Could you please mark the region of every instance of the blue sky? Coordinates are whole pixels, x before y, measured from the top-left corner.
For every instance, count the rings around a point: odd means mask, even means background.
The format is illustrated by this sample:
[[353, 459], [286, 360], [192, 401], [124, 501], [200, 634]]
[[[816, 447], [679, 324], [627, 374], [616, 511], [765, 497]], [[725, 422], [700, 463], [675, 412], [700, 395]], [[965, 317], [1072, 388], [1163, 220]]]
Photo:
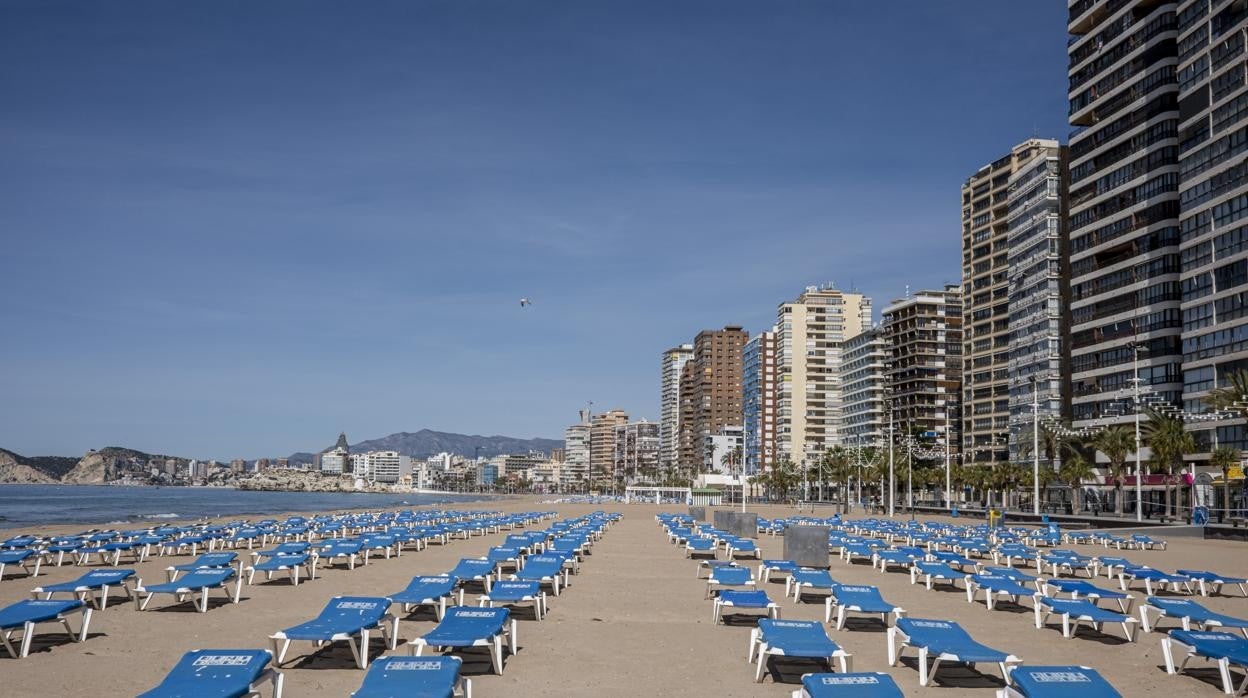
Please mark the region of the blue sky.
[[959, 185], [975, 170], [1031, 135], [1065, 138], [1065, 13], [1062, 3], [949, 2], [945, 3], [474, 1], [368, 3], [0, 1], [0, 228], [4, 271], [0, 276], [0, 445], [27, 455], [72, 455], [107, 445], [212, 458], [273, 456], [330, 445], [341, 429], [354, 441], [417, 428], [557, 439], [587, 401], [657, 419], [659, 352], [705, 329], [740, 323], [753, 332], [770, 327], [777, 306], [809, 284], [830, 281], [869, 293], [880, 309], [907, 286], [930, 287], [959, 278]]

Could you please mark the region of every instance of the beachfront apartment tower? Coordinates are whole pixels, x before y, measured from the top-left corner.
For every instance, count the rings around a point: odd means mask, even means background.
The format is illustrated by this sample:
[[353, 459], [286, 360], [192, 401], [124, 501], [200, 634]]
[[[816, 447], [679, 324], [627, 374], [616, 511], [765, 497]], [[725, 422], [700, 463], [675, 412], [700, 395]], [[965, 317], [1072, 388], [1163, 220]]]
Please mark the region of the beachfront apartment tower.
[[679, 466], [685, 477], [691, 478], [703, 470], [708, 459], [705, 446], [707, 437], [719, 433], [724, 426], [740, 426], [742, 422], [743, 387], [742, 383], [744, 346], [748, 340], [748, 333], [739, 326], [727, 326], [720, 330], [706, 330], [699, 333], [694, 341], [692, 355], [682, 368], [679, 433], [680, 439]]
[[660, 424], [643, 420], [615, 426], [614, 477], [617, 483], [630, 485], [642, 481], [654, 484], [660, 475], [659, 460], [660, 434]]
[[[1201, 400], [1212, 388], [1226, 386], [1229, 375], [1248, 368], [1248, 125], [1248, 85], [1245, 78], [1248, 10], [1244, 2], [1185, 1], [1177, 3], [1178, 43], [1178, 85], [1179, 215], [1183, 327], [1182, 332], [1183, 403], [1187, 411], [1202, 411], [1207, 407]], [[1243, 419], [1193, 424], [1199, 450], [1208, 454], [1214, 444], [1248, 450]]]
[[580, 422], [565, 429], [564, 463], [560, 471], [561, 480], [560, 485], [567, 489], [578, 490], [583, 488], [588, 484], [590, 456], [590, 426], [588, 412], [582, 410]]
[[1009, 440], [1002, 435], [1010, 432], [1011, 398], [1010, 364], [1012, 327], [1010, 298], [1013, 275], [1010, 262], [1011, 181], [1021, 168], [1050, 152], [1060, 151], [1059, 143], [1054, 140], [1030, 139], [1015, 146], [1005, 155], [982, 167], [964, 183], [961, 190], [963, 325], [963, 347], [964, 369], [962, 377], [962, 439], [968, 462], [993, 462], [1006, 460], [1010, 455]]
[[776, 323], [778, 362], [777, 367], [778, 389], [777, 437], [778, 459], [788, 458], [797, 465], [843, 442], [843, 402], [841, 376], [842, 346], [844, 341], [872, 326], [872, 308], [870, 299], [861, 294], [841, 291], [829, 285], [807, 287], [797, 300], [780, 304]]
[[680, 392], [682, 369], [693, 353], [693, 344], [682, 344], [664, 352], [661, 361], [660, 447], [659, 456], [660, 466], [670, 471], [677, 464], [679, 457]]
[[960, 392], [962, 372], [962, 299], [959, 285], [948, 285], [942, 290], [919, 291], [895, 301], [884, 310], [883, 328], [889, 344], [888, 389], [889, 403], [886, 408], [885, 427], [891, 410], [895, 437], [899, 440], [912, 437], [931, 446], [945, 446], [953, 457], [958, 454], [960, 424], [957, 399]]
[[890, 360], [889, 342], [883, 328], [869, 328], [848, 339], [844, 344], [842, 360], [842, 386], [844, 398], [844, 444], [851, 446], [874, 446], [884, 442], [886, 438], [886, 402], [888, 386], [887, 368]]
[[590, 468], [589, 479], [594, 488], [608, 487], [614, 476], [616, 427], [627, 424], [629, 420], [628, 414], [620, 409], [614, 409], [593, 416], [590, 423], [589, 462]]
[[[1073, 127], [1069, 147], [1069, 203], [1071, 350], [1071, 414], [1076, 427], [1132, 420], [1133, 360], [1138, 353], [1141, 384], [1162, 401], [1179, 403], [1183, 389], [1181, 338], [1182, 331], [1179, 210], [1180, 173], [1178, 123], [1198, 115], [1200, 104], [1179, 102], [1177, 33], [1191, 23], [1176, 16], [1178, 3], [1152, 0], [1074, 0], [1068, 3], [1069, 121]], [[1226, 10], [1243, 4], [1221, 3]]]
[[[1023, 456], [1020, 440], [1030, 449], [1029, 439], [1036, 420], [1066, 421], [1069, 417], [1069, 309], [1064, 300], [1070, 295], [1068, 240], [1066, 233], [1067, 149], [1049, 140], [1034, 148], [1010, 176], [1008, 198], [1009, 342], [1009, 459], [1018, 461]], [[974, 427], [983, 427], [978, 412], [970, 416]], [[964, 378], [979, 370], [972, 367], [964, 370]], [[963, 394], [971, 392], [964, 383]], [[964, 347], [973, 343], [964, 338]]]
[[743, 351], [743, 455], [746, 474], [752, 474], [769, 469], [774, 465], [776, 456], [777, 375], [776, 371], [777, 361], [776, 333], [773, 329], [756, 335], [747, 342]]

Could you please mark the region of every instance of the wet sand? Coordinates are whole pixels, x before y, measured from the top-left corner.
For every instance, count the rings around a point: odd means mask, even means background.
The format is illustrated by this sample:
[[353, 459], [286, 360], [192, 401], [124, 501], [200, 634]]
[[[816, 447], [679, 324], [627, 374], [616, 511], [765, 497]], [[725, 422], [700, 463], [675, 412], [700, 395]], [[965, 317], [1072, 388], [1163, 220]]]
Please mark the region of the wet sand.
[[[711, 602], [703, 599], [706, 583], [695, 576], [697, 564], [669, 543], [653, 516], [660, 511], [685, 511], [677, 506], [540, 504], [536, 499], [520, 499], [479, 506], [504, 511], [556, 510], [562, 518], [599, 510], [620, 511], [625, 518], [610, 528], [562, 595], [549, 598], [549, 617], [538, 623], [527, 609], [517, 610], [519, 651], [506, 659], [504, 675], [492, 675], [484, 651], [463, 654], [476, 697], [571, 695], [622, 696], [789, 696], [803, 672], [827, 670], [817, 664], [795, 660], [773, 662], [763, 684], [755, 684], [746, 653], [752, 621], [743, 617], [718, 626], [711, 624]], [[44, 625], [27, 659], [0, 658], [0, 678], [6, 695], [130, 696], [154, 686], [185, 651], [204, 648], [270, 648], [269, 633], [311, 619], [334, 594], [383, 595], [403, 589], [413, 575], [447, 572], [460, 558], [480, 556], [506, 536], [502, 533], [456, 541], [349, 570], [332, 568], [293, 589], [285, 579], [243, 587], [241, 603], [232, 605], [219, 593], [206, 613], [195, 613], [189, 603], [175, 607], [171, 597], [157, 597], [143, 613], [126, 601], [94, 614], [88, 642], [74, 644]], [[1159, 633], [1140, 634], [1137, 643], [1123, 643], [1120, 628], [1107, 628], [1104, 635], [1082, 628], [1075, 639], [1062, 639], [1056, 618], [1043, 630], [1035, 629], [1030, 604], [988, 611], [981, 601], [968, 605], [962, 587], [929, 591], [901, 572], [878, 573], [865, 563], [851, 564], [832, 558], [831, 573], [840, 582], [879, 585], [885, 598], [906, 608], [909, 616], [957, 620], [980, 642], [1016, 654], [1028, 664], [1083, 664], [1099, 669], [1125, 696], [1220, 695], [1216, 666], [1197, 662], [1191, 675], [1169, 677], [1163, 672]], [[843, 632], [828, 628], [832, 638], [853, 655], [855, 671], [889, 671], [908, 695], [991, 696], [1002, 684], [994, 666], [981, 674], [956, 665], [942, 666], [933, 687], [919, 689], [913, 652], [894, 668], [887, 667], [885, 630], [879, 621], [851, 621]], [[283, 667], [286, 696], [344, 696], [359, 686], [363, 676], [344, 643], [313, 653], [310, 643], [294, 643]], [[1248, 548], [1241, 543], [1174, 538], [1168, 551], [1129, 551], [1116, 554], [1163, 569], [1200, 568], [1248, 578]], [[37, 579], [7, 576], [0, 584], [0, 606], [28, 597], [30, 587], [72, 580], [90, 568], [47, 566]], [[799, 603], [784, 598], [782, 580], [764, 586], [787, 619], [823, 620], [823, 601]], [[1215, 596], [1196, 600], [1219, 612], [1248, 618], [1248, 598]], [[435, 627], [432, 613], [423, 611], [399, 624], [400, 644]], [[136, 568], [148, 583], [164, 581], [163, 569], [190, 557], [154, 558]], [[781, 558], [783, 538], [761, 537], [764, 557]], [[794, 514], [792, 508], [751, 508], [767, 516]], [[1104, 553], [1103, 547], [1076, 546], [1084, 554]], [[381, 654], [384, 643], [376, 638], [370, 656]]]

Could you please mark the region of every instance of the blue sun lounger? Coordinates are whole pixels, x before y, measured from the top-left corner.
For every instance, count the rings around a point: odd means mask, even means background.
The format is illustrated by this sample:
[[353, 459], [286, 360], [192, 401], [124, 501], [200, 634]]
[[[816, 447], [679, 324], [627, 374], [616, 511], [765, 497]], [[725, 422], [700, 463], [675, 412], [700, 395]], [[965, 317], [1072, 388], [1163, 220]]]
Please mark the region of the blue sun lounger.
[[935, 580], [945, 581], [956, 588], [957, 580], [963, 580], [964, 584], [968, 574], [954, 569], [947, 564], [942, 562], [916, 561], [914, 566], [910, 570], [911, 583], [916, 584], [920, 576], [924, 577], [927, 589], [931, 590]]
[[753, 540], [744, 538], [737, 538], [730, 541], [726, 553], [726, 558], [731, 560], [739, 557], [748, 556], [757, 559], [761, 559], [761, 551]]
[[709, 538], [695, 537], [691, 537], [686, 541], [685, 548], [685, 557], [692, 558], [696, 555], [708, 555], [713, 557], [716, 553], [717, 547], [716, 540]]
[[189, 572], [204, 569], [221, 569], [233, 567], [237, 559], [237, 552], [212, 552], [202, 554], [195, 560], [189, 563], [167, 567], [166, 571], [167, 581], [171, 582], [176, 581], [179, 572]]
[[1054, 590], [1064, 593], [1069, 593], [1073, 599], [1086, 598], [1091, 600], [1095, 603], [1102, 599], [1110, 599], [1117, 602], [1120, 612], [1129, 614], [1135, 600], [1135, 596], [1117, 590], [1105, 589], [1095, 586], [1090, 581], [1080, 580], [1049, 579], [1043, 583], [1045, 596], [1055, 596]]
[[1103, 623], [1117, 623], [1122, 625], [1127, 642], [1135, 642], [1138, 621], [1133, 616], [1100, 608], [1087, 599], [1058, 599], [1039, 596], [1035, 600], [1035, 620], [1037, 629], [1042, 629], [1046, 626], [1049, 615], [1056, 613], [1062, 615], [1062, 636], [1069, 639], [1074, 637], [1080, 623], [1086, 622], [1099, 632]]
[[1185, 575], [1172, 574], [1149, 567], [1126, 567], [1120, 571], [1119, 576], [1120, 589], [1127, 592], [1130, 588], [1131, 581], [1144, 580], [1146, 594], [1153, 595], [1153, 585], [1157, 583], [1162, 590], [1168, 585], [1177, 594], [1181, 589], [1191, 595], [1191, 579]]
[[362, 541], [356, 540], [331, 540], [317, 549], [318, 564], [326, 566], [332, 566], [338, 562], [346, 562], [349, 570], [354, 570], [357, 562], [362, 557], [366, 565], [368, 561], [368, 553]]
[[800, 601], [803, 593], [807, 590], [825, 591], [830, 594], [833, 586], [836, 582], [827, 570], [803, 568], [793, 572], [786, 581], [786, 597], [791, 593], [795, 601]]
[[350, 694], [352, 698], [394, 698], [398, 696], [410, 696], [414, 698], [450, 698], [457, 695], [466, 698], [471, 698], [471, 680], [460, 675], [462, 660], [454, 656], [420, 657], [386, 656], [374, 661], [358, 690]]
[[780, 607], [770, 599], [765, 591], [759, 590], [743, 591], [726, 589], [719, 592], [714, 600], [713, 611], [713, 622], [717, 624], [722, 621], [724, 609], [753, 609], [762, 610], [771, 618], [780, 618]]
[[382, 597], [354, 597], [338, 596], [332, 598], [315, 619], [270, 635], [273, 642], [277, 665], [281, 665], [291, 642], [295, 640], [315, 642], [318, 646], [329, 642], [346, 641], [358, 667], [367, 668], [370, 630], [380, 629], [389, 649], [394, 649], [397, 638], [397, 617], [387, 613], [392, 600]]
[[[1171, 675], [1181, 673], [1191, 658], [1200, 657], [1216, 661], [1218, 665], [1224, 693], [1228, 695], [1242, 695], [1248, 687], [1248, 677], [1237, 687], [1233, 681], [1230, 669], [1232, 665], [1239, 667], [1248, 673], [1248, 640], [1230, 633], [1206, 631], [1173, 630], [1161, 641], [1166, 670]], [[1185, 652], [1183, 660], [1176, 667], [1174, 655], [1176, 649]]]
[[713, 598], [716, 592], [731, 588], [739, 590], [754, 589], [756, 585], [752, 572], [748, 568], [736, 566], [724, 566], [713, 569], [707, 580], [705, 598]]
[[[401, 604], [404, 613], [409, 614], [421, 606], [429, 606], [434, 608], [437, 620], [443, 619], [449, 600], [453, 600], [458, 584], [457, 578], [451, 575], [439, 575], [435, 576], [415, 576], [403, 591], [388, 596], [393, 602]], [[463, 605], [463, 588], [458, 588], [458, 605]]]
[[[76, 643], [86, 639], [92, 612], [90, 607], [80, 600], [72, 600], [23, 600], [0, 609], [0, 639], [10, 656], [16, 658], [23, 658], [28, 655], [35, 626], [42, 623], [55, 622], [62, 624], [69, 635]], [[68, 621], [68, 616], [76, 613], [81, 615], [81, 626], [79, 633], [74, 633]], [[21, 630], [20, 648], [15, 649], [12, 643], [12, 633]]]
[[838, 660], [842, 673], [852, 669], [852, 656], [829, 638], [823, 626], [816, 621], [760, 619], [757, 628], [751, 630], [750, 648], [747, 657], [751, 661], [757, 654], [757, 664], [755, 682], [761, 682], [768, 657], [777, 656], [823, 659], [831, 663], [834, 659]]
[[[1214, 612], [1202, 605], [1190, 600], [1149, 596], [1140, 608], [1140, 617], [1145, 632], [1150, 632], [1156, 628], [1157, 621], [1162, 617], [1170, 617], [1179, 619], [1183, 630], [1191, 630], [1191, 625], [1194, 621], [1203, 631], [1212, 628], [1237, 628], [1248, 640], [1248, 620]], [[1149, 618], [1150, 614], [1155, 614], [1157, 618]]]
[[306, 570], [309, 579], [316, 579], [316, 558], [306, 552], [301, 553], [281, 554], [267, 556], [263, 559], [245, 568], [248, 586], [253, 584], [256, 571], [264, 572], [266, 580], [271, 580], [274, 572], [287, 571], [293, 586], [297, 586], [299, 582], [301, 569]]
[[476, 558], [462, 558], [453, 569], [446, 573], [449, 576], [456, 578], [458, 584], [462, 586], [466, 583], [472, 581], [480, 582], [488, 594], [493, 577], [495, 565], [492, 561]]
[[792, 698], [903, 698], [904, 694], [890, 675], [880, 672], [868, 673], [822, 673], [806, 674], [802, 676], [802, 688], [792, 693]]
[[[544, 553], [530, 556], [526, 560], [524, 566], [511, 577], [515, 580], [536, 581], [542, 584], [547, 584], [551, 585], [554, 595], [559, 597], [562, 586], [568, 586], [568, 572], [564, 567], [564, 558], [550, 554]], [[488, 583], [485, 591], [490, 592]]]
[[1084, 666], [1024, 666], [1016, 667], [1011, 673], [1011, 685], [997, 691], [997, 698], [1068, 698], [1075, 695], [1081, 698], [1122, 698], [1121, 694], [1095, 670]]
[[209, 590], [218, 588], [224, 590], [232, 603], [238, 604], [241, 591], [241, 579], [236, 579], [234, 593], [230, 594], [227, 581], [237, 576], [233, 568], [197, 570], [189, 573], [179, 580], [145, 587], [139, 582], [134, 591], [134, 599], [137, 610], [145, 610], [155, 594], [173, 594], [180, 604], [198, 592], [200, 599], [197, 607], [200, 612], [207, 612]]
[[1209, 571], [1184, 569], [1180, 569], [1176, 573], [1187, 577], [1197, 583], [1201, 596], [1209, 596], [1211, 590], [1215, 593], [1221, 593], [1221, 588], [1225, 585], [1237, 585], [1243, 596], [1248, 597], [1248, 579], [1232, 577]]
[[901, 618], [888, 632], [888, 657], [890, 666], [896, 666], [905, 647], [915, 647], [919, 654], [919, 686], [927, 686], [934, 677], [941, 663], [947, 661], [966, 663], [970, 666], [982, 662], [992, 662], [998, 664], [1008, 684], [1010, 668], [1022, 662], [1018, 657], [986, 646], [977, 642], [956, 622], [932, 619]]
[[441, 648], [487, 647], [490, 651], [492, 666], [496, 674], [503, 674], [503, 640], [506, 635], [511, 654], [515, 654], [517, 646], [516, 623], [507, 608], [488, 608], [457, 606], [448, 609], [446, 615], [433, 630], [421, 637], [409, 641], [408, 648], [414, 656], [421, 656], [425, 647]]
[[831, 595], [825, 600], [825, 622], [830, 623], [833, 606], [837, 608], [836, 628], [841, 631], [845, 627], [846, 613], [850, 611], [881, 616], [886, 627], [889, 622], [889, 615], [899, 618], [903, 617], [906, 611], [902, 608], [884, 600], [876, 586], [839, 584], [833, 586]]
[[982, 571], [983, 574], [997, 575], [1009, 578], [1021, 584], [1035, 584], [1039, 581], [1037, 576], [1027, 573], [1017, 568], [993, 566], [985, 566]]
[[125, 592], [128, 599], [132, 599], [134, 595], [125, 583], [136, 575], [133, 569], [99, 569], [90, 571], [73, 581], [37, 587], [31, 591], [32, 597], [47, 600], [57, 593], [71, 593], [79, 600], [90, 600], [93, 606], [101, 610], [106, 607], [110, 587], [119, 587]]
[[[0, 551], [0, 580], [3, 579], [4, 570], [6, 566], [15, 565], [21, 566], [26, 572], [29, 577], [37, 576], [44, 557], [33, 549], [21, 549], [19, 550], [6, 550]], [[33, 570], [30, 564], [33, 563]]]
[[697, 579], [702, 579], [702, 572], [706, 570], [708, 574], [713, 574], [715, 570], [728, 567], [739, 567], [738, 563], [733, 560], [722, 560], [707, 558], [699, 560], [695, 572]]
[[1019, 604], [1021, 598], [1032, 598], [1034, 607], [1036, 597], [1041, 596], [1038, 592], [1023, 586], [1020, 582], [1008, 576], [984, 573], [967, 576], [965, 580], [967, 599], [968, 603], [973, 603], [976, 591], [983, 589], [985, 603], [989, 610], [994, 610], [999, 598], [1008, 598], [1014, 604]]
[[546, 613], [547, 603], [546, 593], [540, 589], [540, 582], [531, 580], [523, 581], [502, 580], [494, 583], [490, 592], [479, 597], [478, 605], [493, 609], [495, 602], [509, 607], [528, 603], [533, 605], [536, 620], [542, 620]]
[[283, 674], [268, 667], [273, 655], [267, 650], [241, 649], [212, 649], [208, 650], [197, 650], [186, 653], [166, 676], [158, 686], [139, 695], [138, 698], [152, 698], [229, 697], [260, 696], [258, 685], [266, 681], [271, 684], [273, 698], [281, 698], [283, 687]]
[[770, 581], [772, 574], [778, 574], [783, 575], [787, 578], [800, 567], [794, 562], [790, 560], [763, 560], [759, 565], [757, 577], [760, 583], [766, 583]]

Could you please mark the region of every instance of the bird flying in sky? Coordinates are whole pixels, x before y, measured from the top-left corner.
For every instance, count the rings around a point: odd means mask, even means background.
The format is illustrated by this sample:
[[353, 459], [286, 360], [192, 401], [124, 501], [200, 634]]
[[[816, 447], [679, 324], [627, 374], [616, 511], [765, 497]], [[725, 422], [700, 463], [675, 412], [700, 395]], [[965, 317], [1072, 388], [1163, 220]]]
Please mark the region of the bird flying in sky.
[[532, 302], [527, 298], [521, 298], [520, 301], [520, 305], [522, 308], [527, 306], [531, 306]]

